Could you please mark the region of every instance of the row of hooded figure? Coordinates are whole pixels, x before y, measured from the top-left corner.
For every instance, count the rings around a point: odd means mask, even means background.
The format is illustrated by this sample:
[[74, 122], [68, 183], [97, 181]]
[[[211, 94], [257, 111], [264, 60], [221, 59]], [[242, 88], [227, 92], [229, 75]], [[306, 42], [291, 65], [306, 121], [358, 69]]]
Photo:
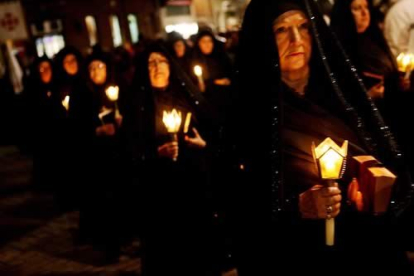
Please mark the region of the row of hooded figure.
[[[80, 239], [103, 246], [109, 253], [118, 254], [120, 246], [136, 235], [141, 239], [143, 275], [219, 275], [231, 255], [240, 275], [292, 275], [315, 272], [321, 275], [363, 275], [379, 273], [394, 275], [407, 275], [408, 265], [404, 250], [410, 249], [403, 243], [412, 235], [403, 235], [412, 222], [411, 199], [413, 187], [405, 168], [406, 164], [389, 128], [385, 124], [351, 63], [320, 14], [315, 2], [306, 0], [261, 1], [252, 0], [247, 10], [242, 31], [231, 112], [226, 111], [228, 100], [217, 99], [208, 91], [207, 86], [227, 87], [230, 83], [228, 75], [206, 78], [206, 70], [194, 76], [160, 44], [150, 45], [138, 60], [134, 79], [129, 89], [111, 78], [110, 62], [103, 52], [95, 52], [87, 60], [87, 82], [80, 75], [80, 56], [73, 52], [63, 51], [55, 60], [55, 68], [66, 71], [54, 83], [51, 62], [42, 59], [35, 65], [39, 76], [29, 87], [33, 88], [30, 132], [34, 137], [38, 169], [55, 190], [58, 204], [65, 209], [80, 208]], [[373, 155], [398, 176], [387, 212], [380, 215], [360, 210], [348, 191], [353, 175], [348, 171], [331, 187], [322, 186], [311, 152], [311, 142], [320, 143], [328, 136], [339, 144], [349, 140], [348, 156]], [[337, 225], [335, 247], [325, 247], [324, 221], [335, 218]], [[208, 55], [196, 64], [205, 69], [207, 64], [216, 62]], [[209, 49], [215, 49], [212, 36]]]
[[[136, 60], [134, 77], [130, 82], [116, 75], [111, 56], [98, 48], [84, 60], [76, 49], [68, 47], [59, 52], [53, 61], [45, 57], [40, 58], [33, 64], [31, 76], [27, 80], [25, 123], [27, 135], [33, 147], [35, 188], [55, 192], [57, 206], [64, 212], [79, 209], [80, 213], [78, 240], [103, 247], [111, 257], [119, 254], [120, 246], [138, 234], [143, 240], [144, 244], [147, 270], [160, 269], [158, 262], [170, 262], [171, 256], [181, 247], [197, 249], [199, 240], [203, 242], [202, 248], [210, 247], [198, 261], [216, 263], [209, 260], [225, 253], [212, 253], [219, 246], [220, 234], [214, 226], [219, 208], [212, 195], [214, 189], [211, 185], [211, 164], [219, 136], [219, 113], [224, 111], [228, 97], [214, 97], [214, 95], [229, 95], [230, 75], [230, 62], [224, 53], [214, 48], [221, 47], [209, 32], [200, 34], [200, 40], [207, 36], [207, 55], [199, 54], [196, 63], [203, 68], [203, 91], [201, 93], [197, 76], [192, 77], [184, 67], [170, 55], [168, 45], [160, 42], [149, 44], [146, 49]], [[172, 113], [176, 109], [182, 122], [172, 136], [166, 125], [165, 112]], [[202, 231], [216, 232], [216, 238], [206, 239], [200, 237]]]

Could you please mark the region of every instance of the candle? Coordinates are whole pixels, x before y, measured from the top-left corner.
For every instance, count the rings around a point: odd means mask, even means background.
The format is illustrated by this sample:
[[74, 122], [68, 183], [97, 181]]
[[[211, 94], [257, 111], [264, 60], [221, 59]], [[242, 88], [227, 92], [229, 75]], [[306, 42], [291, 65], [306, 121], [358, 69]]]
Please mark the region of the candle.
[[332, 217], [331, 219], [326, 219], [325, 225], [326, 237], [326, 245], [331, 246], [335, 245], [334, 244], [335, 230], [335, 221]]
[[409, 79], [412, 71], [414, 68], [414, 54], [410, 53], [401, 53], [397, 58], [398, 69], [402, 72], [406, 73], [405, 74], [405, 79]]
[[117, 103], [119, 96], [119, 87], [117, 86], [109, 86], [105, 91], [107, 96], [109, 100], [114, 102], [115, 106], [115, 116], [118, 117], [119, 117], [119, 109]]
[[114, 102], [118, 100], [119, 92], [119, 87], [117, 86], [109, 86], [106, 90], [106, 94], [109, 99], [109, 100], [114, 101]]
[[66, 110], [67, 111], [69, 111], [69, 106], [70, 96], [66, 96], [62, 102], [62, 104]]
[[203, 71], [201, 66], [197, 65], [194, 68], [194, 72], [198, 79], [198, 82], [200, 90], [203, 92], [205, 91], [205, 85], [203, 77]]
[[188, 133], [189, 127], [191, 120], [192, 113], [190, 112], [188, 113], [187, 114], [184, 126], [184, 128], [183, 132], [186, 133]]

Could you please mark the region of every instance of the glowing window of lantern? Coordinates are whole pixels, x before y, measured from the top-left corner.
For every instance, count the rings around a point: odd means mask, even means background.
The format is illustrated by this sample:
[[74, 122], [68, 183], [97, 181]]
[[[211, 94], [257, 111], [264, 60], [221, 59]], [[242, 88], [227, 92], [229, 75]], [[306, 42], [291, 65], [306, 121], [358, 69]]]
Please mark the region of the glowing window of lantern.
[[341, 175], [345, 159], [347, 155], [348, 145], [348, 141], [344, 141], [342, 147], [338, 146], [331, 138], [326, 138], [323, 142], [316, 147], [313, 143], [313, 147], [312, 145], [314, 157], [318, 163], [320, 171], [321, 177], [324, 179], [338, 179]]
[[121, 30], [119, 21], [118, 16], [114, 15], [111, 15], [110, 18], [110, 24], [114, 47], [116, 47], [121, 46], [123, 41], [122, 40]]
[[129, 29], [131, 37], [131, 42], [133, 43], [137, 43], [139, 40], [139, 32], [137, 16], [133, 14], [129, 14], [127, 18], [128, 20]]
[[90, 47], [91, 46], [93, 46], [98, 43], [97, 28], [96, 21], [94, 17], [89, 15], [85, 17], [85, 22], [89, 38]]
[[332, 149], [329, 149], [320, 159], [320, 165], [321, 175], [323, 179], [338, 179], [340, 176], [341, 171], [343, 162], [343, 158], [339, 153]]

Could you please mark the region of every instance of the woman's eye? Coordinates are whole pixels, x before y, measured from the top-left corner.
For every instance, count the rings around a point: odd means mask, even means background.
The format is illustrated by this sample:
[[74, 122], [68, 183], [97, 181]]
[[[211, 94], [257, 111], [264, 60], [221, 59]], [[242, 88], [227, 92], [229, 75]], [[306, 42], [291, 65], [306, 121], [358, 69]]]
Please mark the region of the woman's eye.
[[287, 32], [287, 28], [285, 27], [278, 27], [274, 32], [276, 33], [274, 34], [279, 34]]
[[309, 30], [310, 25], [309, 24], [307, 21], [306, 23], [299, 24], [301, 25], [298, 27], [302, 30]]

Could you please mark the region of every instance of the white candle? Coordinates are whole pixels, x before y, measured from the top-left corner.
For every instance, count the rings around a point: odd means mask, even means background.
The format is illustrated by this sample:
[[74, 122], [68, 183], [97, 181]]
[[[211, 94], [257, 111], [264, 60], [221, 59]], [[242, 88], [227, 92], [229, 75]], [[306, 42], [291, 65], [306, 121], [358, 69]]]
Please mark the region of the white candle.
[[185, 119], [184, 129], [183, 131], [185, 134], [188, 133], [189, 127], [191, 120], [192, 113], [190, 111], [188, 114], [187, 112], [186, 121]]
[[[329, 246], [334, 246], [335, 240], [335, 222], [334, 218], [327, 218], [325, 222], [326, 241], [326, 245]], [[327, 180], [327, 187], [334, 187], [335, 185], [335, 180]]]
[[194, 72], [198, 79], [198, 84], [199, 82], [200, 91], [201, 89], [203, 93], [205, 89], [205, 86], [203, 76], [203, 71], [201, 66], [197, 65], [194, 68]]
[[329, 246], [334, 246], [334, 242], [335, 226], [335, 220], [332, 218], [328, 219], [327, 218], [325, 224], [326, 230], [326, 245]]

